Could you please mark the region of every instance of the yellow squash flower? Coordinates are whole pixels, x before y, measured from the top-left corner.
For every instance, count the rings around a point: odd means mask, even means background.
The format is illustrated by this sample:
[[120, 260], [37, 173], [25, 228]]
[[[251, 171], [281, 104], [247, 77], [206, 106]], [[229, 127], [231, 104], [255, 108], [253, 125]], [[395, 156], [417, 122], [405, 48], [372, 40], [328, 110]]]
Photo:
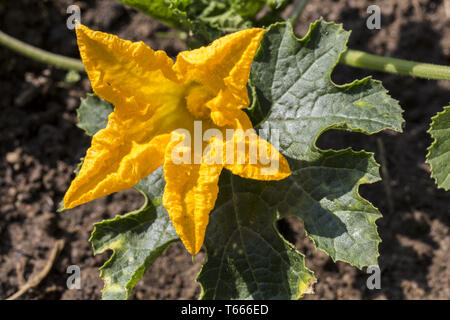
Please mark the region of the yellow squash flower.
[[[92, 30], [79, 24], [76, 31], [81, 56], [95, 93], [115, 106], [114, 112], [110, 114], [106, 128], [99, 131], [94, 135], [78, 175], [72, 182], [64, 198], [64, 209], [68, 209], [112, 193], [132, 187], [162, 165], [166, 183], [162, 201], [177, 232], [190, 254], [196, 254], [202, 246], [210, 212], [214, 207], [218, 192], [218, 180], [223, 167], [242, 177], [261, 180], [280, 180], [290, 175], [289, 165], [284, 157], [269, 143], [257, 136], [247, 115], [242, 109], [248, 107], [249, 99], [246, 86], [249, 76], [251, 63], [264, 33], [263, 29], [256, 28], [236, 32], [216, 40], [209, 46], [179, 53], [175, 63], [162, 51], [154, 51], [142, 42], [135, 43], [121, 39], [116, 36]], [[201, 134], [212, 128], [217, 129], [226, 137], [227, 130], [250, 130], [250, 137], [243, 137], [236, 133], [221, 140], [215, 136], [201, 142], [197, 149], [186, 162], [174, 161], [174, 154], [193, 151], [187, 133], [197, 134], [195, 121], [201, 121]], [[225, 156], [227, 147], [235, 145], [242, 140], [246, 149], [266, 147], [269, 162], [251, 161], [247, 153], [241, 161], [234, 159], [234, 154]], [[265, 171], [273, 161], [278, 161], [276, 172]], [[223, 157], [224, 161], [207, 161], [215, 157]]]

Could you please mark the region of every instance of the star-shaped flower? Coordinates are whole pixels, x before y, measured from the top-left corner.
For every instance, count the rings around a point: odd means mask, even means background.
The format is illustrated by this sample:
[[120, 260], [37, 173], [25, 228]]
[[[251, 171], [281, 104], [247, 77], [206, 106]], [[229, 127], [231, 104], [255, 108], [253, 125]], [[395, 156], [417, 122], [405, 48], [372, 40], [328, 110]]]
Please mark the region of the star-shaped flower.
[[[251, 63], [264, 33], [263, 29], [255, 28], [241, 31], [222, 37], [206, 47], [179, 53], [175, 63], [162, 51], [154, 51], [142, 42], [135, 43], [121, 39], [116, 36], [92, 30], [79, 24], [76, 31], [81, 56], [95, 93], [115, 106], [114, 112], [110, 114], [106, 128], [99, 131], [94, 135], [78, 175], [72, 182], [64, 198], [64, 208], [68, 209], [112, 193], [132, 187], [163, 164], [166, 184], [162, 201], [172, 221], [177, 233], [190, 253], [196, 255], [202, 246], [210, 212], [214, 207], [218, 192], [218, 180], [223, 167], [242, 177], [261, 180], [280, 180], [290, 175], [289, 165], [283, 156], [268, 142], [259, 137], [254, 130], [250, 120], [242, 109], [249, 107], [249, 99], [246, 86], [249, 76]], [[238, 155], [239, 145], [245, 149], [244, 157]], [[261, 153], [263, 149], [267, 151], [266, 159]], [[256, 149], [256, 161], [251, 161]], [[243, 129], [248, 135], [242, 135]]]

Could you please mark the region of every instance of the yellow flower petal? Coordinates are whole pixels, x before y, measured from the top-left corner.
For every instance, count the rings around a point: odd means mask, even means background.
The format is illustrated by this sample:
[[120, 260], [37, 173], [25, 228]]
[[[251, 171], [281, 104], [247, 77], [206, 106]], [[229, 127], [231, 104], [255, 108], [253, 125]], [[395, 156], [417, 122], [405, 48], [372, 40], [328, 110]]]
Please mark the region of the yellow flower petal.
[[[177, 233], [188, 251], [193, 255], [197, 254], [203, 243], [206, 230], [209, 220], [209, 215], [214, 207], [218, 192], [218, 181], [222, 168], [222, 164], [207, 164], [203, 160], [201, 164], [177, 164], [172, 161], [172, 152], [177, 145], [185, 138], [181, 135], [174, 134], [172, 140], [169, 144], [166, 150], [164, 165], [164, 176], [166, 183], [163, 198], [163, 204], [167, 211]], [[185, 147], [185, 152], [190, 152], [189, 147]]]
[[102, 98], [109, 101], [118, 109], [137, 112], [146, 112], [148, 108], [155, 108], [166, 103], [167, 99], [178, 100], [184, 86], [178, 82], [176, 74], [172, 69], [173, 62], [164, 51], [154, 51], [142, 42], [133, 42], [121, 39], [114, 35], [92, 30], [79, 24], [76, 31], [80, 54], [91, 82], [94, 92]]
[[206, 107], [210, 110], [210, 116], [213, 121], [217, 126], [222, 127], [229, 125], [233, 125], [235, 122], [235, 116], [237, 112], [241, 112], [241, 108], [238, 108], [239, 104], [234, 97], [230, 94], [229, 90], [221, 90], [214, 99], [212, 99], [206, 103]]
[[148, 143], [140, 145], [134, 142], [123, 144], [119, 146], [121, 138], [114, 140], [113, 131], [104, 129], [94, 136], [92, 144], [88, 151], [79, 174], [72, 182], [64, 198], [64, 208], [69, 209], [79, 205], [115, 192], [133, 187], [140, 179], [144, 178], [163, 164], [165, 146], [170, 142], [170, 134], [166, 134], [155, 137]]
[[262, 139], [255, 133], [249, 136], [246, 140], [242, 140], [242, 136], [238, 134], [234, 134], [234, 142], [227, 141], [227, 145], [233, 143], [235, 144], [235, 150], [237, 149], [239, 144], [243, 144], [245, 150], [255, 150], [255, 153], [246, 151], [243, 157], [238, 158], [240, 153], [236, 154], [236, 159], [241, 159], [229, 164], [225, 163], [224, 167], [229, 170], [234, 174], [248, 179], [263, 180], [282, 180], [289, 176], [291, 173], [288, 163], [282, 154], [266, 140]]
[[109, 117], [107, 127], [94, 135], [91, 146], [88, 150], [82, 167], [78, 175], [73, 181], [64, 198], [64, 207], [68, 209], [103, 196], [132, 187], [141, 179], [147, 176], [163, 163], [165, 148], [170, 140], [170, 133], [177, 128], [191, 129], [193, 125], [193, 117], [184, 106], [184, 86], [178, 83], [170, 68], [171, 60], [162, 52], [155, 52], [141, 43], [132, 43], [107, 34], [92, 31], [82, 26], [77, 29], [78, 40], [82, 57], [96, 93], [116, 105], [114, 111]]
[[250, 120], [244, 112], [240, 110], [236, 110], [235, 112], [232, 134], [226, 134], [226, 128], [223, 135], [226, 139], [224, 147], [224, 167], [233, 173], [244, 178], [260, 180], [281, 180], [287, 177], [291, 174], [289, 164], [282, 154], [273, 146], [268, 142], [258, 136], [253, 128]]
[[[262, 29], [254, 28], [236, 32], [215, 40], [211, 45], [190, 51], [181, 52], [178, 56], [173, 69], [182, 76], [185, 82], [192, 82], [199, 83], [206, 87], [207, 91], [215, 93], [215, 99], [206, 105], [214, 112], [219, 112], [219, 110], [234, 109], [238, 108], [240, 109], [248, 107], [249, 101], [246, 85], [249, 77], [251, 64], [262, 37], [265, 31]], [[222, 126], [224, 122], [220, 122], [216, 125]]]

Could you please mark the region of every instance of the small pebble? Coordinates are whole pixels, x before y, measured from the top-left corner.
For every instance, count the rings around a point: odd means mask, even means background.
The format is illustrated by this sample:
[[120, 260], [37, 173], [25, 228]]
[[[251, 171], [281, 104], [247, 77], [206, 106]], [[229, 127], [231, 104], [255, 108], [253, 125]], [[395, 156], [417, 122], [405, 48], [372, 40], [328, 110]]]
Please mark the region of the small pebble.
[[19, 153], [14, 151], [15, 152], [10, 152], [6, 154], [6, 161], [11, 164], [17, 163], [18, 162], [20, 158], [20, 154]]

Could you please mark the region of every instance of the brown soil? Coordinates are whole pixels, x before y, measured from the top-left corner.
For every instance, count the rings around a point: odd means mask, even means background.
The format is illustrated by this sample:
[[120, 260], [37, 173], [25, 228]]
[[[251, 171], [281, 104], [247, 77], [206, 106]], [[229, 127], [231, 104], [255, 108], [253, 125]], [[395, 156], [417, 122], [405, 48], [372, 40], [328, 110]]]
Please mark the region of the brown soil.
[[[71, 180], [73, 170], [89, 145], [89, 138], [75, 126], [78, 100], [92, 90], [86, 77], [76, 84], [70, 85], [64, 82], [65, 72], [47, 67], [0, 47], [0, 298], [6, 298], [42, 270], [57, 239], [66, 239], [66, 245], [54, 264], [52, 271], [38, 286], [23, 295], [22, 299], [99, 299], [103, 285], [97, 270], [111, 253], [94, 256], [88, 240], [93, 223], [138, 208], [143, 202], [142, 197], [133, 190], [118, 193], [82, 206], [67, 213], [56, 214], [57, 206]], [[361, 187], [361, 194], [379, 208], [385, 217], [377, 222], [382, 240], [380, 248], [381, 290], [368, 290], [365, 284], [368, 274], [344, 263], [333, 263], [324, 253], [314, 250], [312, 242], [305, 237], [301, 222], [296, 219], [285, 219], [279, 225], [281, 232], [306, 255], [308, 267], [315, 271], [319, 281], [315, 288], [316, 293], [306, 299], [450, 299], [450, 194], [436, 188], [424, 160], [431, 140], [426, 132], [431, 117], [450, 101], [450, 82], [428, 81], [338, 66], [333, 77], [338, 84], [371, 74], [380, 80], [405, 110], [406, 126], [402, 135], [390, 132], [372, 136], [332, 131], [320, 138], [319, 147], [351, 147], [376, 152], [377, 161], [381, 159], [377, 139], [385, 146], [391, 194], [388, 198], [383, 183]], [[403, 1], [376, 1], [382, 11], [382, 30], [369, 30], [365, 27], [366, 9], [373, 1], [349, 1], [313, 0], [307, 7], [296, 30], [299, 35], [305, 34], [310, 22], [322, 16], [327, 20], [343, 23], [345, 28], [353, 30], [349, 47], [379, 54], [450, 65], [450, 13], [445, 10], [444, 1], [419, 0]], [[19, 0], [0, 2], [0, 29], [24, 41], [56, 53], [78, 57], [74, 33], [65, 28], [66, 9], [73, 1], [59, 0], [40, 1]], [[142, 40], [156, 49], [164, 49], [172, 55], [185, 48], [183, 42], [157, 38], [156, 32], [169, 30], [151, 18], [110, 0], [75, 2], [82, 7], [82, 22], [93, 28], [115, 34], [130, 40]], [[193, 264], [191, 258], [180, 244], [175, 244], [153, 264], [133, 292], [132, 299], [183, 299], [196, 298], [201, 290], [194, 280], [204, 258], [201, 254]], [[69, 290], [66, 285], [68, 265], [79, 265], [82, 277], [81, 290]]]

